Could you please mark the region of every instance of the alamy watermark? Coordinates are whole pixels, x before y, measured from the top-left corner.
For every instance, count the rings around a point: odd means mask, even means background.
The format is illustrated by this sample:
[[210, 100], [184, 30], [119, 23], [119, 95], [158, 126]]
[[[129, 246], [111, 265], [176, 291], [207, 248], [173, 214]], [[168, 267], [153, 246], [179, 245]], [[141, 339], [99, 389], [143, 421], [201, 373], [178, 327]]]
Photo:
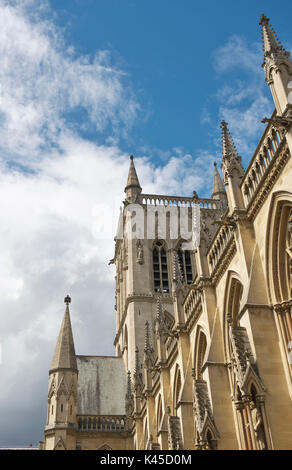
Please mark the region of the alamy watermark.
[[135, 239], [146, 240], [161, 239], [167, 239], [175, 240], [180, 238], [186, 241], [181, 246], [184, 249], [194, 249], [198, 247], [200, 238], [200, 208], [199, 204], [195, 204], [191, 207], [166, 206], [162, 205], [152, 206], [151, 205], [144, 207], [139, 204], [129, 204], [124, 208], [124, 213], [120, 215], [120, 221], [116, 235], [116, 239], [120, 239], [125, 238], [130, 240]]

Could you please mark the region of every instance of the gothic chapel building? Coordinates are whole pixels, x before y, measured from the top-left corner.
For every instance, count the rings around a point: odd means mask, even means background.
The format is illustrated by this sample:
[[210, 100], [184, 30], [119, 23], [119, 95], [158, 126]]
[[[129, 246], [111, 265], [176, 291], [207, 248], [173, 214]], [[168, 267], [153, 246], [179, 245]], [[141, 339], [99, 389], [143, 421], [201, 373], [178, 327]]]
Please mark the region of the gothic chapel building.
[[[119, 223], [119, 234], [115, 241], [116, 290], [116, 335], [114, 341], [116, 356], [108, 357], [76, 355], [69, 313], [70, 296], [65, 298], [66, 308], [49, 375], [48, 407], [44, 441], [40, 441], [40, 448], [48, 450], [99, 449], [292, 449], [292, 159], [292, 62], [266, 17], [262, 15], [260, 21], [263, 37], [265, 78], [273, 96], [275, 110], [269, 119], [265, 119], [266, 127], [248, 166], [244, 170], [226, 122], [222, 121], [222, 181], [215, 164], [212, 197], [202, 199], [195, 192], [189, 197], [143, 194], [132, 157], [125, 192], [126, 196]], [[184, 207], [191, 214], [193, 206], [200, 207], [200, 239], [196, 249], [183, 249], [184, 240], [179, 232], [175, 238], [171, 236], [168, 215], [164, 236], [157, 228], [158, 209], [177, 209], [179, 218]], [[151, 239], [143, 233], [128, 239], [123, 231], [128, 208], [133, 203], [139, 205], [144, 215], [145, 227], [149, 225], [149, 213], [154, 213], [154, 233]]]

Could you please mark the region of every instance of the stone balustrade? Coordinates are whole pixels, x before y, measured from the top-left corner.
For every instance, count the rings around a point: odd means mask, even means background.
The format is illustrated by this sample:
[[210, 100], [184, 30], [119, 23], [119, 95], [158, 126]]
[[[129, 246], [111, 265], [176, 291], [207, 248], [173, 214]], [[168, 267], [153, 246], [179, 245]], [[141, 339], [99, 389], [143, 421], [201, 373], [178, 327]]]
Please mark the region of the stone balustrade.
[[148, 194], [141, 194], [140, 196], [139, 203], [143, 205], [165, 206], [186, 207], [192, 207], [196, 204], [199, 204], [201, 208], [212, 209], [220, 209], [221, 205], [220, 201], [215, 199], [207, 198], [201, 198], [195, 199], [191, 197], [177, 196], [156, 195]]
[[233, 227], [230, 225], [223, 225], [219, 230], [211, 244], [207, 254], [207, 257], [210, 271], [210, 275], [212, 275], [218, 264], [229, 243], [233, 237]]
[[99, 416], [81, 415], [77, 415], [77, 425], [78, 431], [91, 432], [125, 432], [127, 429], [127, 425], [125, 416], [120, 416], [116, 415], [110, 416]]
[[192, 314], [196, 311], [201, 304], [202, 301], [201, 290], [196, 287], [192, 287], [189, 291], [184, 302], [184, 306], [185, 320], [187, 321]]
[[272, 164], [276, 159], [282, 144], [285, 139], [285, 134], [284, 129], [281, 130], [275, 127], [270, 123], [267, 127], [246, 171], [241, 184], [241, 188], [246, 207], [248, 207], [259, 187], [261, 182], [264, 178]]

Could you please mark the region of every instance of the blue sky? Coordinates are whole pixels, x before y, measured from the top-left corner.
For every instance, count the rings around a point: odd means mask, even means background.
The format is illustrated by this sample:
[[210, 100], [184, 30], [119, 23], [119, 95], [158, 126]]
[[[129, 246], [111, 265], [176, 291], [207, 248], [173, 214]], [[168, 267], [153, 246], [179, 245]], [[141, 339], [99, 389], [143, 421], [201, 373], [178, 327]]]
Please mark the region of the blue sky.
[[212, 190], [213, 162], [221, 159], [220, 120], [225, 118], [246, 166], [264, 129], [261, 119], [273, 112], [273, 103], [261, 67], [262, 58], [259, 19], [262, 12], [269, 16], [284, 46], [291, 50], [291, 2], [283, 0], [278, 5], [268, 0], [255, 2], [146, 0], [0, 0], [0, 312], [0, 445], [28, 445], [42, 439], [46, 415], [48, 372], [64, 310], [63, 298], [69, 293], [72, 298], [71, 315], [77, 355], [114, 355], [113, 342], [115, 330], [114, 291], [114, 267], [107, 264], [114, 254], [113, 239], [129, 166], [129, 155], [133, 152], [141, 185], [145, 193], [190, 195], [194, 189], [201, 196], [209, 196]]
[[[105, 49], [111, 52], [112, 60], [126, 72], [141, 108], [140, 112], [130, 133], [122, 144], [125, 150], [139, 155], [146, 150], [152, 158], [159, 158], [159, 150], [167, 152], [174, 148], [180, 147], [193, 154], [200, 149], [214, 149], [214, 140], [220, 136], [218, 125], [222, 114], [217, 94], [220, 89], [241, 79], [246, 85], [252, 73], [237, 63], [235, 69], [218, 72], [214, 67], [214, 61], [221, 48], [234, 35], [246, 41], [246, 46], [255, 51], [260, 51], [260, 37], [259, 16], [263, 11], [270, 17], [284, 44], [291, 44], [289, 20], [292, 8], [290, 1], [281, 1], [281, 8], [275, 8], [275, 3], [270, 1], [256, 1], [234, 2], [227, 0], [220, 2], [199, 2], [192, 0], [177, 1], [173, 0], [146, 1], [124, 0], [70, 0], [61, 2], [57, 0], [50, 3], [57, 14], [58, 24], [65, 28], [65, 36], [68, 43], [73, 44], [77, 51], [83, 54], [94, 54], [96, 50]], [[256, 66], [261, 70], [261, 53], [258, 54]], [[206, 113], [211, 116], [211, 121], [205, 122]], [[269, 91], [266, 86], [266, 95], [269, 99]], [[244, 110], [248, 103], [241, 103]]]

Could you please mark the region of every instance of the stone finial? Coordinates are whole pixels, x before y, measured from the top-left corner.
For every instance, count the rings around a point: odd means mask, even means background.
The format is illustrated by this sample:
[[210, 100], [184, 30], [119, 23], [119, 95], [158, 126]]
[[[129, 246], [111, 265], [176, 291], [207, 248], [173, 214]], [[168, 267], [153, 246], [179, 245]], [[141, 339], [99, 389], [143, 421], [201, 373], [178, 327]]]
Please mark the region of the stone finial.
[[64, 299], [64, 304], [65, 302], [68, 307], [71, 302], [71, 298], [68, 294]]

